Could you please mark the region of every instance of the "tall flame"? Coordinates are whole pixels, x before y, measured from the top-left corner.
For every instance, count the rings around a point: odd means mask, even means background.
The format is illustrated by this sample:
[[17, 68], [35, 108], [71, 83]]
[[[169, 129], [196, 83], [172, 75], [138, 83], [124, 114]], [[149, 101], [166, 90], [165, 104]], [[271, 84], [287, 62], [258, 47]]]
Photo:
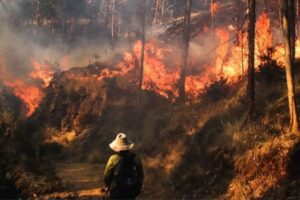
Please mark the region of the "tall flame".
[[[145, 44], [144, 65], [144, 73], [142, 89], [155, 91], [162, 96], [168, 98], [172, 96], [177, 96], [177, 93], [175, 89], [176, 84], [179, 77], [178, 71], [166, 66], [164, 58], [172, 51], [169, 48], [163, 47], [159, 45], [157, 41], [151, 40]], [[141, 53], [141, 41], [137, 41], [134, 46], [134, 54], [138, 57]]]
[[[195, 100], [197, 99], [205, 87], [210, 84], [212, 80], [221, 78], [222, 77], [230, 81], [236, 80], [245, 73], [245, 69], [247, 66], [247, 57], [248, 53], [247, 44], [247, 34], [242, 32], [237, 35], [235, 43], [230, 42], [230, 31], [226, 28], [215, 28], [215, 35], [218, 40], [218, 46], [216, 49], [214, 59], [208, 64], [202, 64], [202, 68], [204, 68], [201, 73], [192, 74], [188, 74], [186, 78], [186, 92], [188, 97]], [[181, 57], [178, 57], [178, 64], [175, 66], [169, 66], [164, 59], [173, 52], [167, 46], [160, 46], [158, 42], [154, 40], [151, 40], [146, 43], [145, 48], [144, 78], [143, 85], [143, 89], [154, 91], [163, 96], [172, 100], [178, 96], [177, 85], [179, 77], [179, 67], [181, 63]], [[267, 14], [264, 13], [258, 17], [256, 28], [256, 38], [255, 42], [256, 46], [255, 59], [255, 63], [256, 67], [260, 64], [259, 59], [259, 55], [265, 53], [266, 49], [272, 46], [272, 35], [270, 31], [270, 22]], [[139, 59], [141, 48], [141, 42], [139, 41], [134, 44], [134, 56]], [[216, 11], [217, 4], [213, 6], [213, 11]], [[195, 67], [200, 64], [194, 63]]]

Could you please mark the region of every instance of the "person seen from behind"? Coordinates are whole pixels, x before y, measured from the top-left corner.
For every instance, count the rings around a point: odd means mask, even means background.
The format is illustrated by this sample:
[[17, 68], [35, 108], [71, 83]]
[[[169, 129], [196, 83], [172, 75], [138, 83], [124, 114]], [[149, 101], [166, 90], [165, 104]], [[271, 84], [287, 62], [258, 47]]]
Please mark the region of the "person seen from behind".
[[131, 151], [134, 145], [131, 141], [127, 140], [126, 134], [120, 132], [109, 146], [114, 152], [114, 154], [110, 156], [104, 171], [104, 181], [108, 191], [109, 198], [114, 200], [118, 199], [127, 200], [133, 200], [140, 194], [142, 187], [144, 175], [143, 171], [142, 162], [136, 154]]

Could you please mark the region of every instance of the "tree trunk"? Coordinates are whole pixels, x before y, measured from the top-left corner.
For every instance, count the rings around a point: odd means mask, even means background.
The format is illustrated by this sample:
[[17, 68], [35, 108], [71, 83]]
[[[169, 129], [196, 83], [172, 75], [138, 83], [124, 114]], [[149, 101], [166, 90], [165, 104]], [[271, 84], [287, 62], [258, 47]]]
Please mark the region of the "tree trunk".
[[268, 12], [269, 5], [268, 0], [264, 0], [264, 10], [267, 14]]
[[179, 100], [180, 102], [184, 102], [185, 100], [185, 84], [186, 74], [186, 70], [188, 63], [189, 50], [190, 34], [190, 22], [191, 14], [192, 0], [186, 0], [184, 26], [183, 41], [184, 39], [183, 54], [183, 63], [182, 67], [180, 71], [179, 90]]
[[35, 24], [34, 35], [34, 39], [37, 40], [38, 35], [39, 21], [39, 16], [40, 12], [39, 14], [40, 1], [38, 0], [36, 2], [36, 7], [35, 20]]
[[114, 28], [115, 24], [115, 0], [112, 0], [112, 4], [111, 15], [111, 48], [113, 51], [114, 47], [115, 37], [115, 32]]
[[248, 0], [249, 14], [248, 36], [248, 46], [249, 50], [248, 57], [248, 87], [249, 107], [249, 119], [251, 120], [253, 117], [254, 111], [255, 91], [255, 65], [254, 67], [255, 61], [255, 33], [256, 10], [255, 12], [256, 4], [256, 0]]
[[146, 16], [146, 0], [143, 0], [142, 5], [142, 25], [141, 42], [141, 53], [139, 69], [138, 74], [138, 97], [137, 101], [138, 105], [140, 105], [142, 96], [142, 87], [143, 83], [144, 65], [144, 58], [145, 44], [146, 38], [145, 34]]
[[287, 88], [289, 108], [290, 118], [290, 124], [289, 128], [290, 132], [299, 134], [299, 130], [298, 115], [296, 107], [295, 91], [294, 78], [295, 52], [295, 0], [282, 0], [280, 5], [282, 30], [283, 30], [285, 46], [285, 57]]
[[105, 7], [105, 25], [107, 29], [108, 31], [109, 29], [109, 23], [110, 9], [110, 0], [106, 0]]
[[117, 35], [117, 39], [122, 36], [122, 19], [121, 12], [119, 12], [118, 19], [118, 28]]
[[67, 19], [68, 19], [66, 14], [67, 13], [62, 10], [65, 10], [67, 8], [67, 4], [66, 1], [62, 1], [62, 5], [63, 9], [61, 10], [62, 18], [62, 34], [63, 44], [67, 44], [67, 40], [68, 40], [67, 36], [68, 28]]
[[299, 12], [300, 0], [296, 0], [296, 11], [297, 19], [299, 16]]
[[154, 19], [153, 17], [152, 27], [154, 33], [156, 30], [157, 17], [158, 13], [159, 4], [159, 0], [156, 0], [155, 10]]
[[213, 35], [215, 31], [214, 28], [215, 30], [215, 24], [214, 26], [215, 21], [214, 23], [215, 11], [215, 7], [214, 9], [215, 5], [215, 0], [211, 0], [210, 8], [211, 14], [211, 31]]
[[162, 18], [164, 19], [165, 5], [165, 0], [162, 0], [161, 13]]

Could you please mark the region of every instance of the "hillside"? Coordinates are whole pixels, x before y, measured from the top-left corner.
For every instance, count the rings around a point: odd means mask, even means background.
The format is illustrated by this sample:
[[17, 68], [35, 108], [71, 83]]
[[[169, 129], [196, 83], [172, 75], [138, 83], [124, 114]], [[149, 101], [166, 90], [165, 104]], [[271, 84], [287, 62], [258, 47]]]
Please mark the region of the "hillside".
[[[50, 162], [54, 169], [56, 168], [60, 179], [63, 173], [68, 177], [62, 169], [72, 169], [72, 165], [68, 163], [105, 164], [110, 152], [107, 145], [114, 137], [117, 132], [126, 131], [136, 144], [136, 151], [142, 156], [146, 172], [145, 190], [140, 198], [160, 198], [167, 199], [171, 193], [173, 197], [194, 199], [203, 198], [219, 198], [238, 199], [242, 196], [256, 198], [277, 198], [298, 196], [299, 192], [297, 188], [299, 182], [297, 174], [298, 137], [287, 133], [288, 117], [287, 101], [284, 75], [283, 70], [272, 62], [268, 62], [261, 66], [256, 77], [257, 92], [256, 101], [256, 113], [254, 122], [245, 126], [244, 122], [247, 114], [246, 84], [244, 79], [229, 84], [224, 80], [215, 81], [208, 87], [202, 95], [202, 100], [197, 103], [182, 105], [171, 102], [150, 91], [144, 90], [143, 95], [143, 103], [137, 107], [134, 85], [127, 81], [131, 74], [104, 79], [97, 79], [97, 75], [104, 69], [102, 64], [97, 63], [84, 68], [78, 68], [56, 74], [46, 91], [46, 95], [37, 111], [28, 122], [24, 122], [15, 139], [24, 138], [24, 131], [28, 130], [39, 139], [37, 159], [43, 162]], [[76, 187], [81, 195], [82, 185], [73, 181], [62, 180], [59, 190], [53, 188], [44, 194], [52, 194], [64, 192], [69, 186], [76, 193]], [[101, 183], [101, 173], [95, 169], [90, 177], [98, 177], [97, 183], [93, 181], [88, 188], [98, 188]], [[300, 83], [297, 71], [297, 94], [300, 89]]]
[[[43, 126], [39, 127], [45, 138], [43, 160], [50, 158], [56, 162], [66, 163], [71, 162], [96, 163], [104, 164], [110, 153], [107, 145], [117, 132], [125, 130], [137, 145], [136, 151], [142, 155], [146, 171], [145, 193], [140, 198], [167, 198], [171, 194], [180, 198], [221, 198], [238, 199], [242, 196], [257, 198], [269, 198], [288, 197], [299, 194], [296, 188], [297, 182], [297, 176], [291, 176], [296, 167], [297, 136], [287, 134], [287, 128], [288, 119], [284, 74], [280, 68], [266, 65], [257, 74], [257, 101], [255, 121], [248, 125], [243, 125], [247, 114], [247, 103], [244, 80], [228, 85], [222, 80], [216, 82], [206, 89], [201, 102], [188, 105], [180, 105], [171, 103], [148, 91], [143, 92], [143, 103], [140, 107], [136, 106], [135, 93], [130, 84], [121, 84], [124, 77], [95, 81], [92, 77], [103, 69], [95, 64], [86, 68], [76, 69], [57, 75], [53, 80], [38, 111], [33, 117], [38, 119]], [[100, 177], [99, 171], [95, 171], [95, 176]], [[297, 79], [297, 88], [299, 88], [299, 79]], [[272, 192], [276, 188], [277, 193]]]

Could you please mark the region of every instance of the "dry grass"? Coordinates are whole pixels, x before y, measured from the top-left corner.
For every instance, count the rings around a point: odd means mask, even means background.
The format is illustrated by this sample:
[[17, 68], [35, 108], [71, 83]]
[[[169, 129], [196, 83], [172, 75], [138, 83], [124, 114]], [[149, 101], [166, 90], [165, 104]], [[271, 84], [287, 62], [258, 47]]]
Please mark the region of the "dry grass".
[[256, 199], [262, 197], [264, 193], [271, 189], [283, 179], [287, 174], [287, 169], [288, 157], [289, 153], [294, 145], [297, 141], [294, 136], [288, 135], [290, 136], [285, 135], [276, 137], [262, 144], [257, 145], [256, 147], [247, 151], [243, 155], [239, 155], [234, 158], [234, 164], [236, 176], [231, 182], [226, 193], [224, 197], [231, 199], [248, 199], [252, 198]]
[[151, 158], [146, 159], [146, 161], [147, 167], [154, 168], [158, 168], [162, 170], [163, 170], [164, 174], [169, 175], [173, 170], [179, 162], [181, 162], [182, 155], [185, 153], [185, 147], [183, 143], [184, 142], [179, 141], [175, 143], [174, 143], [168, 147], [168, 152], [165, 156], [161, 154], [156, 156], [155, 158], [149, 157]]
[[76, 135], [75, 131], [68, 131], [70, 132], [61, 133], [56, 135], [50, 136], [52, 137], [48, 140], [45, 141], [51, 143], [53, 142], [61, 145], [66, 145], [73, 141], [75, 138], [76, 140]]

